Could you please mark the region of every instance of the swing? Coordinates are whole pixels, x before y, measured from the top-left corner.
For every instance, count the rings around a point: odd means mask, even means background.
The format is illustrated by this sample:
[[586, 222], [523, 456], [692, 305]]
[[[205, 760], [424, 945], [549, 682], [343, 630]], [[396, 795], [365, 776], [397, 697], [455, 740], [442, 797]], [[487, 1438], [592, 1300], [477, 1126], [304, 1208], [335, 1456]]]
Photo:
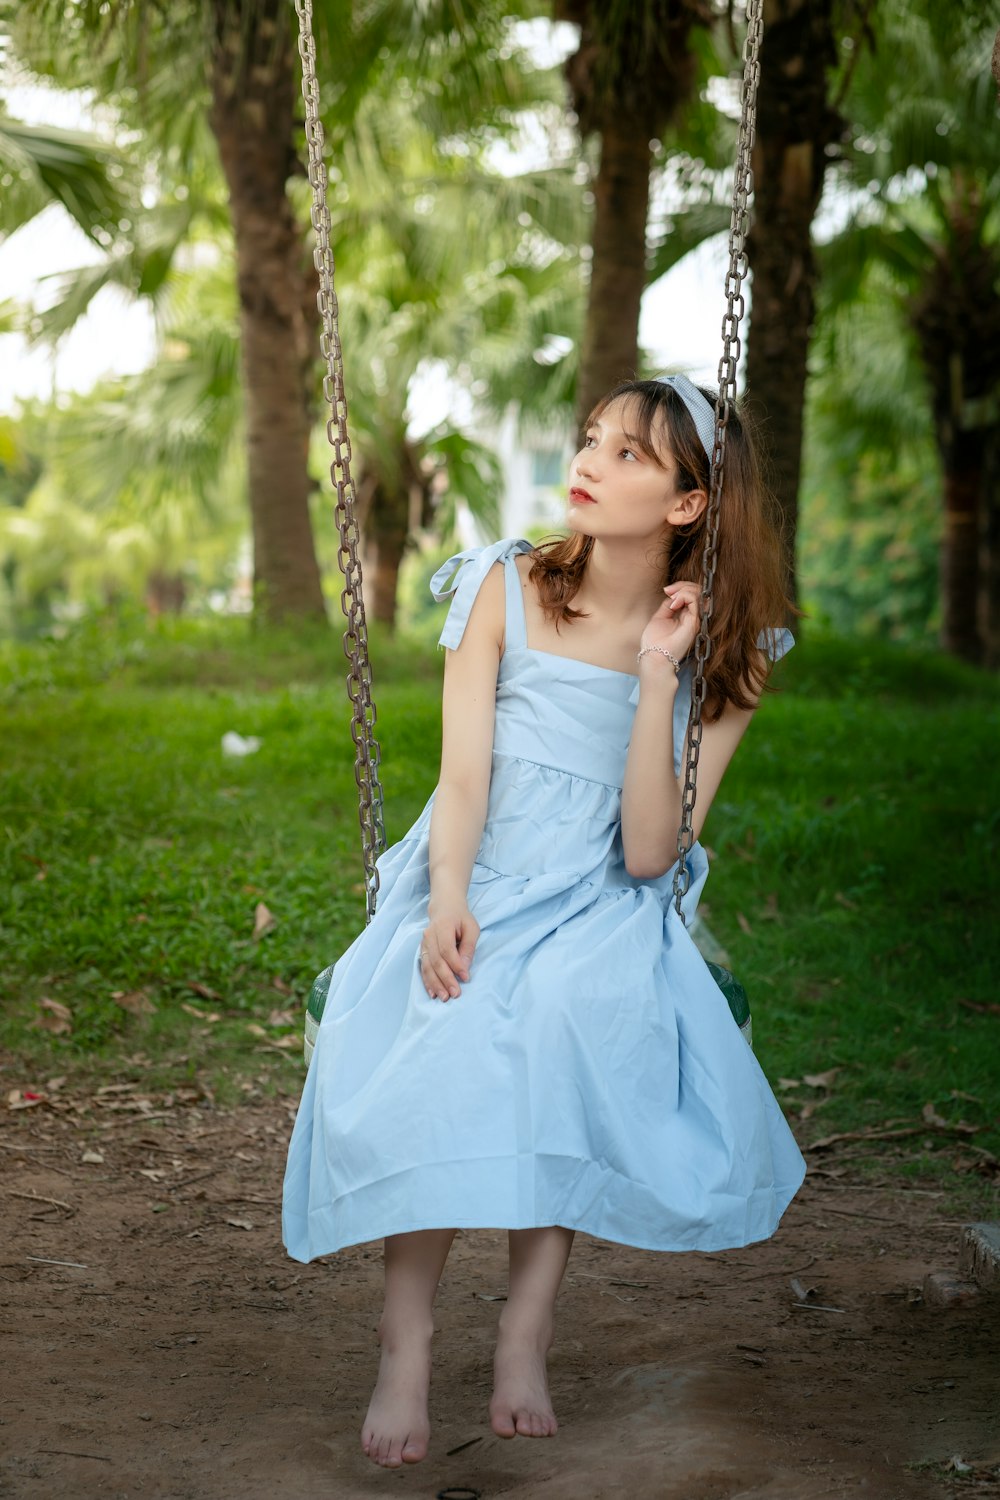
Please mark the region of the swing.
[[[313, 255], [319, 281], [317, 304], [321, 320], [321, 353], [326, 365], [322, 388], [328, 409], [327, 434], [333, 453], [330, 472], [336, 496], [335, 513], [339, 539], [338, 562], [345, 579], [340, 601], [347, 622], [342, 644], [350, 666], [346, 680], [352, 708], [351, 731], [354, 746], [366, 898], [366, 923], [374, 916], [379, 882], [376, 861], [385, 848], [383, 792], [379, 774], [380, 758], [362, 586], [355, 488], [350, 466], [351, 455], [331, 239], [312, 16], [312, 0], [296, 0], [309, 178], [312, 191], [311, 220], [316, 239]], [[691, 881], [687, 860], [694, 842], [693, 824], [705, 694], [704, 671], [711, 648], [710, 630], [728, 421], [736, 400], [736, 374], [741, 348], [739, 326], [746, 309], [742, 285], [747, 273], [748, 200], [752, 183], [751, 154], [754, 139], [762, 25], [762, 0], [747, 0], [740, 121], [729, 234], [729, 263], [725, 285], [726, 310], [722, 323], [723, 351], [718, 368], [718, 395], [708, 503], [699, 630], [694, 645], [695, 658], [673, 893], [674, 906], [683, 923], [682, 901]], [[748, 1044], [752, 1039], [749, 1005], [744, 988], [727, 969], [707, 964]], [[304, 1050], [306, 1065], [310, 1062], [334, 967], [330, 964], [314, 981], [307, 1001]]]

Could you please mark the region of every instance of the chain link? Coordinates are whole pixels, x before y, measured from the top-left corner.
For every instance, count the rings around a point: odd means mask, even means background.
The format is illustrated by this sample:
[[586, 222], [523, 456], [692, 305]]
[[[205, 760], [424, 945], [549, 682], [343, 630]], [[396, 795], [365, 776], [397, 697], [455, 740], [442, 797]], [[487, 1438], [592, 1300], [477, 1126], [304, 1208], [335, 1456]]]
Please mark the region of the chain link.
[[372, 695], [372, 682], [359, 553], [360, 533], [356, 513], [356, 493], [351, 471], [351, 445], [347, 427], [347, 413], [331, 233], [314, 34], [312, 0], [295, 0], [298, 22], [309, 180], [312, 190], [311, 220], [315, 236], [313, 257], [319, 280], [317, 304], [321, 320], [321, 353], [326, 366], [323, 382], [324, 398], [330, 413], [325, 428], [333, 452], [330, 473], [336, 496], [335, 515], [339, 538], [338, 562], [345, 579], [340, 602], [347, 622], [342, 645], [350, 667], [345, 681], [352, 706], [351, 734], [356, 750], [355, 766], [365, 879], [367, 921], [374, 915], [379, 882], [375, 861], [385, 847], [383, 793], [379, 776], [380, 748], [375, 736], [376, 710]]
[[710, 623], [712, 618], [721, 498], [724, 480], [727, 428], [736, 397], [736, 374], [741, 351], [739, 328], [746, 308], [742, 288], [748, 269], [746, 240], [749, 224], [748, 200], [752, 189], [751, 157], [756, 125], [756, 105], [760, 71], [759, 57], [762, 28], [762, 0], [746, 0], [747, 31], [742, 54], [744, 67], [741, 97], [741, 114], [729, 236], [729, 265], [725, 284], [726, 310], [722, 324], [723, 351], [718, 372], [719, 389], [706, 520], [699, 630], [695, 643], [695, 663], [682, 796], [682, 815], [677, 842], [678, 859], [673, 880], [673, 895], [676, 912], [683, 918], [682, 901], [691, 883], [687, 858], [694, 842], [693, 819], [697, 790], [697, 772], [702, 736], [702, 715], [705, 692], [704, 672], [711, 649]]

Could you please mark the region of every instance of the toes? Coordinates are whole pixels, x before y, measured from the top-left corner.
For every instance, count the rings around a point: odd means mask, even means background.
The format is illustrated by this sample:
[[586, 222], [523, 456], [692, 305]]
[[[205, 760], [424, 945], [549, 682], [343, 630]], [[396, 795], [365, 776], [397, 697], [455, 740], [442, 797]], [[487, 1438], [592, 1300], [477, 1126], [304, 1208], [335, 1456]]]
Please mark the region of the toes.
[[400, 1467], [402, 1463], [400, 1452], [401, 1445], [391, 1438], [385, 1445], [380, 1454], [380, 1462], [384, 1467], [393, 1468]]
[[513, 1438], [516, 1434], [517, 1428], [512, 1414], [506, 1410], [492, 1410], [491, 1415], [491, 1426], [496, 1435], [505, 1438]]
[[405, 1464], [414, 1464], [423, 1460], [427, 1453], [427, 1443], [418, 1438], [408, 1436], [401, 1441], [393, 1438], [375, 1438], [365, 1434], [362, 1444], [364, 1451], [371, 1460], [380, 1466], [388, 1468], [398, 1468]]
[[403, 1462], [412, 1464], [422, 1461], [427, 1455], [427, 1444], [420, 1439], [408, 1437], [401, 1448], [401, 1457]]
[[517, 1414], [515, 1422], [515, 1430], [517, 1434], [537, 1438], [553, 1435], [556, 1429], [555, 1418], [543, 1413], [529, 1410]]

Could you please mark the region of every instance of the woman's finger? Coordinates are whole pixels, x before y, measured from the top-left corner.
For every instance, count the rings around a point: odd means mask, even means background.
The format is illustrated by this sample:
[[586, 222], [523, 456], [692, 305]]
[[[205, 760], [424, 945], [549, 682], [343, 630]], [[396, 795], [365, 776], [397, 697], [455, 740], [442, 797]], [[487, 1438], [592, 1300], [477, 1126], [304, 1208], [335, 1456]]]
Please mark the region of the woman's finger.
[[434, 998], [445, 999], [458, 997], [459, 989], [453, 965], [449, 963], [447, 956], [442, 954], [439, 945], [421, 947], [421, 974], [429, 994]]
[[470, 925], [462, 930], [461, 940], [457, 949], [457, 956], [459, 976], [467, 981], [479, 934], [478, 924], [474, 928]]
[[431, 997], [443, 1000], [457, 997], [459, 991], [453, 974], [444, 964], [439, 961], [427, 966], [429, 973], [424, 979]]

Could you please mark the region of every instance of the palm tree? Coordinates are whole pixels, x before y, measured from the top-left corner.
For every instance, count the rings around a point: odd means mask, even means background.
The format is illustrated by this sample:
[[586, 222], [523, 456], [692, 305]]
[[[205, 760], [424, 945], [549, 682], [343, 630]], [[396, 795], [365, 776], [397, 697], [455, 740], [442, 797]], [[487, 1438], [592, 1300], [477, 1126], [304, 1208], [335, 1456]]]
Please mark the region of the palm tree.
[[577, 392], [577, 415], [581, 423], [601, 394], [638, 367], [638, 328], [640, 301], [648, 280], [647, 237], [653, 141], [678, 114], [692, 93], [697, 63], [690, 36], [695, 27], [709, 27], [715, 14], [707, 0], [554, 0], [555, 17], [580, 26], [579, 46], [565, 67], [581, 137], [600, 137], [600, 159], [593, 181], [594, 212], [590, 285]]
[[192, 553], [219, 579], [236, 551], [244, 523], [240, 500], [245, 480], [236, 296], [223, 264], [182, 273], [175, 268], [159, 299], [164, 348], [155, 364], [138, 374], [97, 386], [84, 396], [26, 410], [16, 429], [24, 452], [32, 458], [30, 489], [0, 509], [0, 552], [16, 598], [23, 608], [47, 596], [71, 598], [79, 603], [141, 592], [153, 614], [177, 610], [183, 604]]
[[752, 273], [752, 314], [746, 366], [747, 400], [764, 434], [772, 488], [777, 498], [785, 548], [787, 593], [794, 601], [797, 518], [808, 351], [814, 322], [817, 272], [810, 233], [823, 188], [830, 148], [843, 134], [843, 122], [828, 97], [830, 72], [838, 65], [836, 0], [764, 0], [756, 138], [753, 156], [754, 206], [747, 251]]
[[[340, 155], [341, 178], [332, 208], [332, 237], [338, 268], [351, 294], [341, 302], [341, 323], [345, 350], [364, 350], [364, 360], [346, 360], [346, 376], [359, 478], [366, 571], [373, 580], [374, 618], [393, 624], [399, 564], [418, 531], [433, 530], [440, 539], [453, 525], [455, 503], [460, 498], [489, 533], [497, 528], [501, 471], [495, 458], [445, 415], [418, 441], [410, 434], [407, 408], [410, 385], [424, 361], [434, 360], [480, 391], [504, 369], [517, 368], [521, 401], [527, 392], [526, 370], [542, 369], [530, 357], [542, 342], [545, 312], [567, 301], [561, 290], [570, 284], [580, 293], [580, 243], [585, 230], [581, 193], [569, 168], [503, 176], [476, 155], [457, 154], [415, 125], [409, 101], [379, 94], [364, 100]], [[394, 182], [391, 199], [383, 190], [386, 174]]]
[[859, 172], [872, 187], [864, 196], [852, 222], [825, 255], [831, 297], [844, 302], [862, 293], [873, 271], [890, 280], [896, 307], [922, 363], [943, 482], [944, 521], [941, 548], [942, 645], [949, 651], [972, 662], [1000, 663], [1000, 626], [997, 584], [1000, 562], [1000, 161], [995, 150], [996, 97], [986, 66], [988, 39], [984, 20], [959, 7], [950, 16], [933, 4], [922, 10], [911, 4], [882, 10], [882, 44], [895, 58], [892, 78], [872, 67], [859, 67], [851, 97]]
[[[201, 119], [209, 120], [226, 180], [235, 245], [245, 391], [248, 487], [255, 546], [255, 573], [261, 611], [268, 618], [321, 616], [323, 602], [310, 522], [307, 458], [312, 396], [304, 371], [312, 350], [315, 290], [304, 221], [295, 216], [288, 185], [300, 174], [292, 6], [285, 0], [180, 0], [168, 7], [151, 7], [138, 0], [81, 0], [68, 11], [61, 0], [38, 0], [12, 23], [19, 52], [32, 65], [64, 80], [89, 83], [182, 160]], [[359, 101], [376, 77], [386, 90], [407, 88], [414, 116], [430, 112], [457, 132], [504, 128], [504, 113], [516, 110], [533, 92], [506, 35], [508, 18], [517, 6], [459, 0], [416, 8], [380, 0], [360, 14], [345, 0], [320, 0], [316, 7], [320, 36], [331, 41], [335, 66], [325, 90], [324, 111], [334, 149], [350, 134]]]
[[879, 261], [868, 263], [863, 284], [848, 299], [842, 298], [836, 267], [826, 274], [826, 246], [820, 246], [816, 333], [811, 346], [802, 484], [798, 568], [808, 610], [815, 608], [839, 630], [923, 643], [931, 641], [938, 625], [939, 594], [937, 572], [941, 524], [940, 489], [933, 424], [928, 406], [916, 341], [901, 326], [896, 279]]

